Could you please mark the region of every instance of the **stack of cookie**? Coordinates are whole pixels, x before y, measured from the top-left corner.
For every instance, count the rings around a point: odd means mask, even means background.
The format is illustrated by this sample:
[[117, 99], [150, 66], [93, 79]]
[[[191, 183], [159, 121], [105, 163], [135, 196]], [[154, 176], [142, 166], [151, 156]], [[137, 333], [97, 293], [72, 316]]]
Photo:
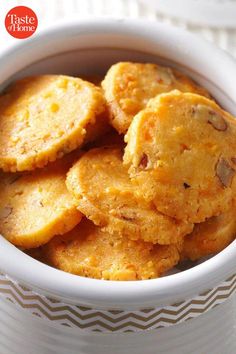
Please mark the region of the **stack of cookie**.
[[0, 169], [0, 233], [15, 245], [43, 261], [62, 270], [87, 277], [111, 280], [133, 280], [157, 278], [185, 259], [195, 260], [218, 252], [224, 248], [235, 238], [236, 230], [235, 210], [236, 126], [234, 118], [217, 105], [205, 89], [198, 86], [190, 79], [175, 70], [152, 64], [128, 63], [113, 64], [100, 85], [74, 77], [47, 75], [28, 78], [17, 81], [0, 97]]

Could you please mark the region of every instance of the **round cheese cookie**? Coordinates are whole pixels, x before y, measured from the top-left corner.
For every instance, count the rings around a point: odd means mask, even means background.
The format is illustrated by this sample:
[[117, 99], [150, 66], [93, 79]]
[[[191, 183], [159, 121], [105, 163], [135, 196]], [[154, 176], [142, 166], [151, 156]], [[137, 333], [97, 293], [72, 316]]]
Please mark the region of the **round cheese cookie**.
[[159, 213], [151, 202], [147, 202], [140, 196], [139, 191], [133, 186], [129, 177], [127, 169], [122, 162], [122, 150], [118, 147], [110, 146], [91, 150], [82, 156], [76, 164], [72, 167], [68, 173], [66, 182], [68, 188], [77, 200], [78, 208], [86, 217], [110, 233], [118, 233], [134, 240], [141, 239], [148, 242], [163, 244], [170, 244], [180, 242], [185, 235], [191, 232], [193, 228], [193, 224], [179, 221]]
[[211, 255], [219, 252], [229, 245], [236, 237], [236, 227], [235, 208], [218, 216], [213, 217], [202, 223], [195, 225], [193, 232], [184, 239], [183, 248], [181, 255], [181, 258], [185, 259], [189, 259], [193, 261], [197, 260], [203, 257]]
[[154, 97], [158, 94], [177, 89], [184, 92], [195, 92], [205, 96], [209, 96], [206, 90], [198, 86], [190, 79], [176, 70], [154, 64], [147, 64], [127, 62], [121, 62], [112, 66], [109, 70], [102, 84], [109, 107], [110, 113], [110, 122], [119, 133], [126, 133], [135, 115], [146, 106], [148, 100]]
[[8, 91], [0, 96], [0, 168], [9, 172], [32, 170], [36, 168], [45, 166], [49, 161], [53, 161], [71, 151], [82, 145], [86, 137], [87, 129], [92, 137], [96, 136], [96, 129], [103, 129], [104, 125], [104, 113], [106, 109], [105, 101], [101, 89], [90, 83], [77, 78], [57, 75], [45, 75], [43, 76], [31, 77], [16, 81], [13, 85], [9, 87]]
[[146, 109], [137, 114], [133, 121], [125, 138], [127, 145], [124, 156], [124, 163], [130, 167], [129, 172], [131, 177], [139, 187], [145, 199], [154, 203], [157, 209], [164, 214], [178, 219], [196, 223], [202, 222], [207, 218], [218, 215], [228, 209], [233, 197], [233, 190], [232, 185], [234, 181], [236, 164], [236, 130], [235, 119], [223, 110], [214, 102], [202, 96], [190, 93], [182, 93], [176, 90], [169, 93], [160, 95], [150, 101]]
[[36, 171], [27, 173], [0, 173], [0, 233], [7, 239], [15, 245], [25, 249], [34, 248], [46, 243], [56, 234], [62, 234], [74, 228], [80, 221], [82, 217], [81, 213], [77, 209], [75, 200], [68, 191], [65, 184], [66, 173], [70, 167], [74, 158], [75, 152], [62, 159], [50, 164], [44, 169], [37, 169]]
[[120, 235], [104, 232], [98, 227], [88, 220], [84, 219], [78, 226], [68, 233], [62, 236], [57, 236], [46, 245], [43, 249], [45, 257], [48, 263], [53, 266], [67, 272], [82, 276], [100, 279], [111, 280], [136, 280], [156, 278], [175, 266], [179, 260], [179, 250], [175, 245], [165, 246], [155, 245], [141, 241], [132, 241]]

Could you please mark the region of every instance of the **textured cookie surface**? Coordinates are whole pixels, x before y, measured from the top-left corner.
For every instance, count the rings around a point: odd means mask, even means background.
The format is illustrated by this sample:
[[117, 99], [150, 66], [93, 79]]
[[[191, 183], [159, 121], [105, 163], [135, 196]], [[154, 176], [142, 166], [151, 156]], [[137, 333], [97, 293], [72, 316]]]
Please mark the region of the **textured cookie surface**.
[[[9, 88], [7, 92], [0, 97], [0, 167], [5, 171], [13, 172], [18, 171], [32, 170], [36, 168], [45, 166], [49, 161], [53, 161], [80, 146], [86, 138], [87, 128], [92, 136], [96, 135], [96, 123], [98, 123], [98, 130], [104, 125], [102, 113], [105, 111], [105, 102], [101, 89], [88, 82], [73, 77], [52, 75], [46, 75], [44, 76], [32, 77], [20, 80], [16, 82]], [[101, 118], [101, 122], [95, 121]]]
[[71, 168], [67, 176], [67, 187], [73, 194], [77, 200], [79, 210], [97, 225], [99, 225], [110, 233], [116, 232], [134, 240], [140, 239], [161, 244], [169, 244], [179, 242], [184, 236], [192, 231], [194, 225], [173, 219], [158, 212], [152, 203], [145, 201], [139, 194], [139, 190], [132, 184], [128, 174], [127, 168], [122, 164], [122, 150], [118, 147], [110, 147], [99, 148], [91, 150], [82, 156], [78, 162]]
[[109, 70], [102, 84], [110, 110], [110, 119], [111, 123], [119, 133], [125, 133], [127, 130], [134, 116], [145, 107], [149, 99], [154, 97], [158, 94], [177, 89], [184, 92], [194, 92], [208, 96], [206, 90], [198, 86], [191, 80], [182, 74], [172, 69], [153, 64], [146, 64], [126, 62], [121, 62], [112, 66]]
[[236, 165], [236, 130], [234, 118], [224, 111], [212, 101], [202, 96], [189, 93], [182, 93], [176, 90], [169, 93], [160, 95], [150, 101], [146, 109], [137, 114], [132, 123], [126, 136], [127, 145], [123, 161], [130, 167], [129, 172], [133, 179], [139, 186], [142, 194], [146, 199], [154, 202], [158, 210], [166, 215], [191, 222], [201, 222], [210, 217], [218, 215], [228, 208], [232, 200]]
[[78, 224], [82, 217], [81, 213], [77, 210], [75, 201], [68, 191], [65, 184], [66, 173], [71, 166], [74, 153], [67, 157], [50, 164], [44, 170], [38, 169], [33, 172], [19, 174], [1, 173], [0, 178], [0, 233], [7, 239], [14, 244], [26, 248], [34, 248], [46, 243], [56, 234], [62, 234], [71, 230], [74, 226]]
[[182, 258], [189, 259], [194, 261], [206, 256], [219, 252], [229, 245], [235, 238], [236, 234], [236, 225], [235, 208], [229, 211], [222, 214], [216, 217], [213, 217], [202, 223], [195, 225], [193, 232], [184, 239], [183, 249], [182, 254]]
[[100, 279], [113, 280], [134, 280], [156, 278], [174, 266], [179, 261], [179, 253], [177, 247], [173, 245], [167, 246], [161, 246], [139, 241], [133, 241], [119, 235], [111, 234], [101, 231], [101, 229], [89, 221], [85, 219], [76, 227], [68, 233], [62, 236], [57, 236], [47, 244], [44, 248], [45, 259], [53, 266], [62, 270], [78, 275]]

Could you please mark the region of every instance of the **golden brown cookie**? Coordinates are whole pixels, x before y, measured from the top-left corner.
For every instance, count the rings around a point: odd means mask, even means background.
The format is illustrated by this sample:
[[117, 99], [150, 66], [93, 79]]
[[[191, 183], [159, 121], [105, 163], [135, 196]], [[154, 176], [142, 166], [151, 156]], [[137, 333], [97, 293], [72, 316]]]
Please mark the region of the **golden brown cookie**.
[[9, 88], [7, 92], [0, 97], [0, 166], [3, 170], [12, 172], [19, 171], [32, 170], [36, 168], [45, 166], [48, 162], [53, 161], [80, 146], [86, 138], [86, 133], [88, 129], [92, 137], [96, 134], [96, 129], [101, 129], [104, 125], [105, 101], [101, 89], [88, 82], [82, 80], [78, 78], [56, 75], [47, 75], [43, 76], [30, 77], [16, 82]]
[[193, 261], [197, 260], [203, 257], [211, 255], [219, 252], [229, 245], [236, 237], [236, 215], [235, 208], [230, 210], [218, 216], [213, 217], [202, 223], [195, 225], [193, 232], [184, 239], [183, 249], [182, 251], [181, 258], [185, 259], [189, 259]]
[[140, 196], [139, 191], [131, 182], [127, 169], [122, 162], [122, 149], [110, 146], [91, 150], [82, 156], [79, 160], [70, 170], [68, 174], [66, 183], [68, 188], [77, 200], [78, 208], [86, 217], [110, 233], [118, 233], [126, 236], [131, 239], [136, 240], [141, 239], [148, 242], [163, 244], [167, 244], [176, 243], [182, 240], [183, 236], [191, 232], [193, 228], [193, 224], [182, 222], [159, 213], [151, 202], [147, 202]]
[[130, 167], [129, 172], [132, 178], [138, 185], [141, 193], [145, 199], [154, 203], [157, 209], [164, 214], [178, 219], [196, 223], [202, 222], [207, 218], [221, 214], [230, 206], [233, 196], [232, 184], [235, 180], [236, 158], [236, 130], [235, 119], [223, 110], [214, 102], [202, 96], [190, 93], [182, 93], [176, 90], [169, 93], [160, 95], [150, 101], [146, 109], [137, 114], [133, 121], [125, 138], [128, 144], [125, 151], [124, 162]]
[[0, 233], [7, 239], [15, 245], [20, 246], [26, 249], [37, 247], [47, 242], [56, 234], [62, 234], [69, 231], [80, 222], [82, 215], [77, 209], [75, 201], [67, 190], [65, 183], [66, 174], [74, 159], [74, 153], [67, 156], [62, 159], [50, 164], [45, 169], [38, 169], [33, 172], [27, 173], [1, 173], [0, 178]]
[[154, 278], [158, 277], [168, 270], [175, 266], [179, 260], [179, 251], [175, 245], [165, 246], [154, 245], [150, 243], [146, 243], [142, 241], [132, 241], [120, 235], [104, 232], [88, 220], [84, 219], [78, 226], [68, 233], [62, 236], [57, 236], [52, 240], [43, 248], [45, 257], [48, 263], [53, 266], [67, 272], [82, 276], [100, 279], [113, 280], [137, 280]]
[[201, 95], [209, 96], [206, 90], [198, 86], [190, 79], [176, 70], [154, 64], [146, 64], [127, 62], [121, 62], [112, 66], [109, 70], [102, 84], [110, 110], [110, 122], [119, 133], [126, 133], [134, 116], [145, 107], [149, 99], [150, 99], [161, 93], [168, 92], [174, 89], [177, 89], [184, 92], [195, 92]]

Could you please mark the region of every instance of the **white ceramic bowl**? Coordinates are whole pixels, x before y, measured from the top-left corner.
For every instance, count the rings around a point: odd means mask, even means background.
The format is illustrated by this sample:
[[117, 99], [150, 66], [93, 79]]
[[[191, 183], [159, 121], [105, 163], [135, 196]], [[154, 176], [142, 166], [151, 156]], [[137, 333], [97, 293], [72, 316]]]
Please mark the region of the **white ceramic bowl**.
[[[47, 354], [78, 353], [138, 353], [198, 354], [202, 352], [210, 354], [230, 354], [234, 352], [232, 344], [224, 346], [223, 335], [232, 338], [232, 298], [228, 299], [235, 289], [236, 257], [236, 246], [235, 242], [216, 256], [193, 268], [180, 273], [158, 279], [133, 282], [120, 282], [96, 280], [71, 275], [49, 267], [29, 257], [17, 249], [2, 237], [0, 237], [0, 287], [2, 319], [0, 326], [0, 343], [5, 349], [4, 354], [13, 353]], [[20, 43], [0, 56], [0, 84], [2, 89], [16, 78], [37, 73], [53, 73], [80, 75], [104, 73], [111, 64], [121, 60], [158, 62], [177, 67], [206, 87], [224, 108], [236, 116], [236, 92], [235, 88], [236, 64], [232, 58], [212, 45], [187, 32], [161, 24], [121, 19], [123, 20], [102, 20], [60, 24]], [[220, 331], [216, 324], [217, 315], [222, 317]], [[221, 304], [216, 309], [211, 308]]]

